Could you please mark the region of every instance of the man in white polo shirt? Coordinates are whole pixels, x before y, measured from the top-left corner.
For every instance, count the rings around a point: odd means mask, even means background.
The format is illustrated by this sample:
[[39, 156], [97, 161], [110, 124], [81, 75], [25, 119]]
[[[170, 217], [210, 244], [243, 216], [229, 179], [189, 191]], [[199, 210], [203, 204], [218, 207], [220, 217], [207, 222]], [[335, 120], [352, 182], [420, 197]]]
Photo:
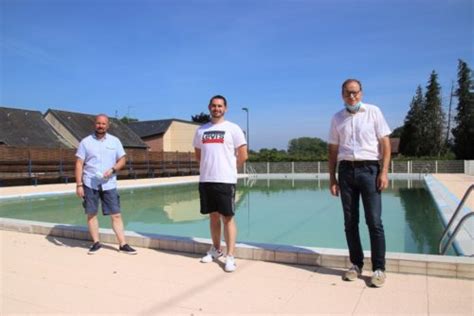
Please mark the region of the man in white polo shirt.
[[[388, 187], [388, 171], [391, 153], [389, 136], [391, 132], [379, 108], [373, 105], [362, 103], [362, 86], [359, 80], [349, 79], [342, 84], [342, 97], [345, 103], [345, 108], [334, 115], [331, 122], [329, 138], [329, 157], [330, 191], [332, 195], [338, 196], [340, 192], [344, 215], [345, 232], [352, 266], [343, 276], [344, 280], [352, 281], [362, 274], [364, 256], [359, 233], [359, 199], [362, 198], [366, 221], [369, 231], [371, 247], [371, 258], [373, 273], [371, 280], [372, 285], [376, 287], [382, 287], [385, 281], [385, 236], [381, 218], [382, 205], [381, 200], [381, 192]], [[338, 177], [336, 180], [336, 167], [338, 163]]]
[[87, 218], [87, 223], [93, 242], [89, 250], [88, 254], [95, 254], [102, 246], [99, 240], [99, 226], [97, 215], [99, 204], [99, 199], [101, 202], [103, 215], [110, 215], [113, 229], [119, 242], [119, 251], [128, 254], [136, 254], [136, 251], [125, 242], [124, 229], [123, 221], [121, 216], [120, 201], [116, 186], [117, 188], [116, 172], [124, 167], [126, 158], [124, 149], [119, 139], [116, 137], [107, 133], [109, 126], [109, 120], [106, 115], [102, 114], [95, 117], [95, 132], [82, 140], [79, 145], [76, 154], [77, 159], [75, 173], [77, 187], [76, 192], [77, 196], [83, 199], [83, 204]]
[[227, 252], [226, 257], [225, 272], [233, 272], [236, 268], [234, 254], [237, 232], [234, 216], [235, 212], [235, 194], [237, 179], [237, 168], [242, 166], [247, 159], [247, 146], [244, 134], [239, 126], [224, 119], [224, 115], [227, 110], [227, 100], [222, 95], [216, 95], [210, 99], [208, 107], [212, 121], [200, 127], [196, 132], [193, 143], [195, 150], [196, 159], [200, 162], [200, 181], [199, 186], [201, 214], [209, 214], [211, 236], [213, 243], [212, 247], [200, 261], [204, 263], [208, 263], [223, 255], [221, 248], [221, 226], [223, 225]]

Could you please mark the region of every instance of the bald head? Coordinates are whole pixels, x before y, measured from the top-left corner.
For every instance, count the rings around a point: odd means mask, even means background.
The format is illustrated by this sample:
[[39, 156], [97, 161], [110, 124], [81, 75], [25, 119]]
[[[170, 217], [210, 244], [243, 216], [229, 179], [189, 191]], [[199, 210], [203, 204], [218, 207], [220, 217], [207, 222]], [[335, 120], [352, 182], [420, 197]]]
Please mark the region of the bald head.
[[107, 115], [103, 114], [100, 114], [95, 117], [95, 133], [98, 138], [102, 138], [106, 133], [109, 127], [109, 119]]
[[109, 119], [107, 115], [105, 114], [99, 114], [95, 117], [95, 121], [96, 121], [100, 118], [101, 118], [105, 119], [108, 123], [109, 121]]

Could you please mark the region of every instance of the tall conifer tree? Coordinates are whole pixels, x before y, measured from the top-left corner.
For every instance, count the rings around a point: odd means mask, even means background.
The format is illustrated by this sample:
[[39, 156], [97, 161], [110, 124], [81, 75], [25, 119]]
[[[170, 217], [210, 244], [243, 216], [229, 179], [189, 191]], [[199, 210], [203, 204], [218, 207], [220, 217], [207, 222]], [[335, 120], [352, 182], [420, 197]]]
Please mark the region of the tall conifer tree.
[[422, 123], [423, 117], [423, 94], [421, 86], [417, 86], [416, 95], [414, 96], [410, 105], [410, 109], [405, 118], [402, 133], [400, 137], [400, 153], [406, 156], [419, 156], [421, 153], [421, 149], [423, 141], [423, 133], [422, 129], [423, 125]]
[[466, 62], [459, 60], [458, 67], [458, 86], [455, 94], [458, 98], [457, 113], [454, 119], [456, 125], [452, 130], [454, 144], [453, 149], [458, 159], [474, 159], [474, 85], [471, 75], [471, 71]]
[[443, 148], [445, 147], [443, 134], [445, 116], [442, 108], [441, 97], [441, 88], [438, 82], [438, 74], [434, 71], [430, 74], [430, 78], [426, 89], [423, 120], [422, 129], [424, 139], [422, 144], [421, 151], [422, 155], [429, 156], [439, 156]]

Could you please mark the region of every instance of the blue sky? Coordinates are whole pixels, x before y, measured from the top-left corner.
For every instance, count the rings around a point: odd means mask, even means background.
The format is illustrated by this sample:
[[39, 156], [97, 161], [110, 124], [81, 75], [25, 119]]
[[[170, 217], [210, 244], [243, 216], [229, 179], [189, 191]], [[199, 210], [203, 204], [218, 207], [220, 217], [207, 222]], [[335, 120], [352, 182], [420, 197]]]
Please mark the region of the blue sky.
[[437, 71], [442, 89], [444, 106], [448, 106], [451, 81], [456, 79], [457, 65], [459, 57], [473, 67], [473, 5], [471, 0], [438, 1], [434, 0], [363, 0], [357, 1], [335, 0], [255, 0], [251, 1], [143, 0], [1, 0], [0, 5], [1, 81], [0, 102], [2, 106], [45, 111], [50, 108], [95, 114], [101, 112], [120, 117], [128, 114], [141, 120], [175, 118], [189, 120], [192, 115], [205, 111], [209, 98], [216, 93], [225, 95], [229, 102], [228, 120], [234, 121], [246, 130], [246, 115], [242, 107], [250, 108], [250, 148], [257, 149], [264, 147], [286, 149], [289, 139], [306, 136], [327, 139], [330, 119], [335, 112], [341, 108], [340, 85], [346, 78], [353, 77], [362, 80], [365, 94], [364, 101], [381, 107], [392, 130], [402, 124], [417, 86], [425, 87], [432, 69]]

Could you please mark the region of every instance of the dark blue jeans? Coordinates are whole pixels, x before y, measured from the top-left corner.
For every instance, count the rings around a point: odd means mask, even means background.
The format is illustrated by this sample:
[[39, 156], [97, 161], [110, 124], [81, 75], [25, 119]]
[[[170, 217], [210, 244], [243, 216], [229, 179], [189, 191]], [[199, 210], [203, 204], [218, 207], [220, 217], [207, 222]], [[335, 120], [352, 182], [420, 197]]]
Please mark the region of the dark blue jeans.
[[364, 256], [360, 239], [359, 228], [359, 200], [362, 196], [366, 223], [368, 227], [369, 231], [371, 247], [371, 258], [373, 271], [378, 269], [385, 270], [385, 236], [381, 218], [382, 205], [381, 200], [381, 193], [377, 188], [377, 177], [381, 168], [377, 164], [357, 165], [345, 164], [341, 162], [338, 169], [338, 178], [341, 198], [344, 214], [345, 233], [350, 255], [350, 261], [362, 269]]

